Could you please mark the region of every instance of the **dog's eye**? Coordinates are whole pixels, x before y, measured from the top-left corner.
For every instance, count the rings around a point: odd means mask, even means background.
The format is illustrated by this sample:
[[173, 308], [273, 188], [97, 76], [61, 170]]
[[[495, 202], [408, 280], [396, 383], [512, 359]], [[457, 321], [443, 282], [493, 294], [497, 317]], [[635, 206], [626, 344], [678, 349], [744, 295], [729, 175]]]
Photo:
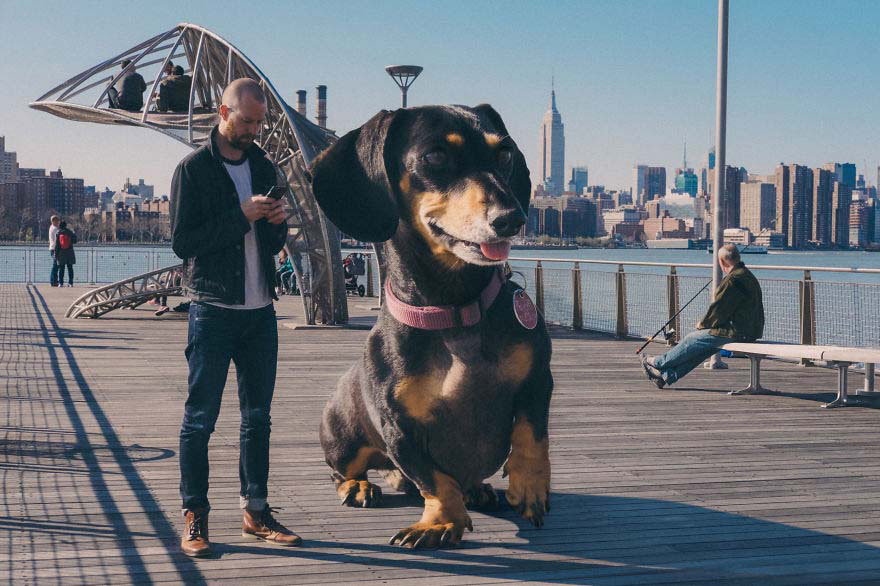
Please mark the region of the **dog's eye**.
[[499, 165], [503, 167], [508, 167], [511, 163], [513, 158], [513, 154], [512, 150], [508, 149], [501, 149], [498, 153], [497, 158]]
[[445, 152], [441, 150], [436, 150], [426, 153], [423, 158], [430, 166], [435, 167], [442, 167], [446, 165], [447, 161], [447, 156]]

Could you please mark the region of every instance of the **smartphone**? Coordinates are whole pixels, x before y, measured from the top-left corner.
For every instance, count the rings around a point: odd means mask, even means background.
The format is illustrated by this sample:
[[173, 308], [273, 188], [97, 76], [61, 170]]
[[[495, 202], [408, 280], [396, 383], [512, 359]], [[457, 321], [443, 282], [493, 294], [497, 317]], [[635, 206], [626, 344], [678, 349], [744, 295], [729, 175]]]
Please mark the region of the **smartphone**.
[[286, 187], [275, 185], [265, 194], [265, 196], [277, 200], [281, 199], [287, 191]]

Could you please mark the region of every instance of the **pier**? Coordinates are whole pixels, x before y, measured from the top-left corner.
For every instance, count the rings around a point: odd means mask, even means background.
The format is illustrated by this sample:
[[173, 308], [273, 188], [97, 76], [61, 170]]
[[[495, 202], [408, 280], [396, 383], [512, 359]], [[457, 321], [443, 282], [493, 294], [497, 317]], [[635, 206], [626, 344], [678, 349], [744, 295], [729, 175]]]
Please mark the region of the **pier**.
[[[435, 585], [531, 582], [555, 584], [650, 584], [673, 583], [753, 584], [876, 583], [880, 574], [880, 410], [869, 406], [828, 411], [817, 407], [835, 397], [836, 371], [767, 360], [761, 382], [782, 392], [776, 396], [730, 397], [726, 393], [748, 383], [748, 360], [728, 359], [729, 371], [696, 370], [673, 389], [659, 390], [645, 380], [634, 352], [636, 341], [553, 326], [555, 392], [551, 407], [552, 509], [542, 530], [525, 525], [509, 508], [491, 514], [473, 513], [474, 530], [457, 549], [413, 552], [387, 545], [390, 535], [419, 518], [421, 502], [386, 489], [382, 508], [358, 510], [339, 506], [317, 438], [320, 412], [338, 377], [360, 356], [377, 300], [349, 297], [352, 328], [305, 326], [300, 298], [284, 297], [279, 303], [279, 367], [273, 411], [270, 498], [280, 520], [303, 536], [304, 547], [282, 549], [242, 539], [237, 495], [238, 410], [234, 377], [229, 377], [223, 408], [211, 444], [211, 537], [219, 553], [214, 559], [192, 560], [177, 552], [182, 522], [178, 492], [177, 441], [186, 389], [185, 314], [154, 317], [150, 306], [114, 311], [96, 320], [64, 318], [69, 304], [88, 289], [7, 283], [0, 286], [0, 413], [3, 436], [0, 448], [0, 580], [12, 584], [260, 584], [418, 583]], [[500, 475], [490, 480], [497, 490], [507, 485]]]

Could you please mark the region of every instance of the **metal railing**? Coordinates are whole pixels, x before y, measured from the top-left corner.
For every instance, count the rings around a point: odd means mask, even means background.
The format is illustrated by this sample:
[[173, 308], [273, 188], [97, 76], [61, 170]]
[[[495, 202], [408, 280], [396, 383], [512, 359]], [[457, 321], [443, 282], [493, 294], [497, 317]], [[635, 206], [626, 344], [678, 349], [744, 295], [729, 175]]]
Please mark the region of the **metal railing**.
[[[75, 250], [76, 260], [74, 267], [75, 283], [90, 285], [112, 283], [140, 274], [178, 264], [180, 260], [170, 248], [138, 249], [125, 249], [112, 246], [77, 246]], [[0, 250], [0, 283], [49, 283], [53, 261], [47, 247], [2, 246]]]

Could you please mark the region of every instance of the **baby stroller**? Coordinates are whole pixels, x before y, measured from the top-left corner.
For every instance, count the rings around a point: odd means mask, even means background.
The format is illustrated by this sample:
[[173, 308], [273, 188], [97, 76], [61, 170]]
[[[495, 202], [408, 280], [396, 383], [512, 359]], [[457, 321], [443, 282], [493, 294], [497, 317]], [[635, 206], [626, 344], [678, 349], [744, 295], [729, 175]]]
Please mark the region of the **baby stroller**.
[[343, 258], [343, 267], [346, 292], [352, 294], [357, 293], [358, 296], [363, 297], [366, 292], [364, 285], [358, 285], [358, 276], [362, 276], [366, 274], [366, 264], [365, 255], [361, 253], [352, 253]]

